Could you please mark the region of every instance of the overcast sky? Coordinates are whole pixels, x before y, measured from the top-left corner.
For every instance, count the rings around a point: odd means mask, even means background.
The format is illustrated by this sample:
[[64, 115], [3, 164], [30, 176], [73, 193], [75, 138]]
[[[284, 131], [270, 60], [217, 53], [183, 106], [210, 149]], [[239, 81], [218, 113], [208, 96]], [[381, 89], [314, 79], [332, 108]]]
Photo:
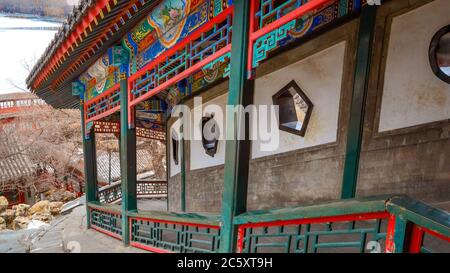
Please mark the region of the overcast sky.
[[[46, 48], [53, 38], [56, 31], [16, 29], [12, 30], [9, 28], [19, 28], [49, 26], [57, 26], [60, 24], [26, 19], [10, 18], [0, 16], [0, 42], [0, 60], [2, 60], [0, 67], [0, 94], [19, 92], [24, 92], [20, 89], [26, 89], [25, 79], [28, 75], [28, 71], [24, 67], [24, 63], [31, 63], [37, 60], [43, 53]], [[18, 85], [22, 88], [15, 88], [14, 85]]]

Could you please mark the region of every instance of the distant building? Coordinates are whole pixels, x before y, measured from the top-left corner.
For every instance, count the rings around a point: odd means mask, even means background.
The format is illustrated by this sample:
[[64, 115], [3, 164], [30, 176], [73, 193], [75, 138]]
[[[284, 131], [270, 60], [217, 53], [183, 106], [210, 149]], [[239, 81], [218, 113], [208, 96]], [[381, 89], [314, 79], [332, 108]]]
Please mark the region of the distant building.
[[[24, 124], [17, 126], [17, 118], [29, 114], [29, 110], [36, 106], [40, 106], [45, 105], [45, 102], [34, 95], [30, 93], [13, 93], [0, 95], [0, 193], [6, 196], [11, 205], [18, 203], [32, 202], [37, 189], [28, 186], [26, 181], [40, 175], [40, 171], [37, 164], [33, 163], [23, 150], [23, 146], [18, 140], [16, 136], [21, 131], [13, 132], [18, 128], [30, 125]], [[13, 126], [12, 130], [8, 130], [8, 126]]]

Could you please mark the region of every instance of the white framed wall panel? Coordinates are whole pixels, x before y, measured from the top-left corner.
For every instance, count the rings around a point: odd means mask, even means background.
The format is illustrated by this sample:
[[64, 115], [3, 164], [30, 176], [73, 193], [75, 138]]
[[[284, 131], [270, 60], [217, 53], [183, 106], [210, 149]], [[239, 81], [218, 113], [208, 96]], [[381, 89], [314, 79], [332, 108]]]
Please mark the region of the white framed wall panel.
[[450, 5], [448, 0], [437, 0], [393, 18], [388, 45], [384, 84], [378, 131], [382, 132], [450, 119], [450, 85], [437, 78], [430, 67], [428, 53], [431, 40], [435, 33], [441, 28], [450, 23]]

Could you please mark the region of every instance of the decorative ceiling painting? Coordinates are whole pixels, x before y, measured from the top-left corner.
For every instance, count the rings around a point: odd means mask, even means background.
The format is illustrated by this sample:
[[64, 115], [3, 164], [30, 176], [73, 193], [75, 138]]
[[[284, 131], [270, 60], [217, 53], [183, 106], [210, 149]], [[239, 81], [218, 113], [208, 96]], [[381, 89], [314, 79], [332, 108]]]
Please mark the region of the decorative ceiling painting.
[[110, 48], [106, 54], [105, 54], [98, 60], [84, 73], [79, 77], [79, 81], [84, 85], [86, 90], [86, 94], [85, 99], [88, 100], [92, 99], [113, 87], [115, 85], [119, 82], [119, 78], [120, 70], [121, 65], [128, 63], [128, 53], [123, 47], [119, 46], [115, 46]]
[[129, 33], [126, 36], [123, 41], [124, 46], [130, 51], [131, 60], [130, 67], [131, 75], [135, 72], [186, 37], [232, 4], [232, 0], [164, 0], [142, 21]]

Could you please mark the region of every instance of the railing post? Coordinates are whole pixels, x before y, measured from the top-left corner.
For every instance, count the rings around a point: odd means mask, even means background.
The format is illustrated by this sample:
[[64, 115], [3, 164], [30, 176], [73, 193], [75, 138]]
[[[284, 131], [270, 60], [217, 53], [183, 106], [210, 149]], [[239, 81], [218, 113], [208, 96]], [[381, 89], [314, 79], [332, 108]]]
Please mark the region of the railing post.
[[[235, 252], [237, 243], [237, 226], [233, 224], [234, 217], [246, 211], [248, 177], [250, 154], [250, 147], [251, 143], [247, 135], [244, 141], [236, 136], [242, 132], [242, 125], [244, 125], [245, 132], [248, 133], [248, 124], [245, 120], [245, 113], [237, 112], [226, 113], [226, 144], [225, 167], [224, 184], [222, 204], [222, 220], [220, 248], [220, 252]], [[234, 5], [233, 34], [232, 41], [231, 64], [228, 99], [228, 106], [246, 106], [252, 103], [253, 97], [254, 82], [251, 80], [247, 80], [247, 68], [249, 36], [250, 1], [244, 0], [235, 0]]]
[[120, 152], [121, 179], [122, 201], [121, 200], [122, 207], [122, 240], [125, 246], [129, 244], [129, 236], [128, 211], [137, 211], [136, 174], [136, 132], [135, 128], [129, 128], [128, 119], [128, 86], [126, 73], [122, 73], [120, 81], [120, 98], [121, 106], [120, 117], [121, 121]]
[[358, 176], [359, 163], [363, 133], [365, 105], [368, 87], [371, 60], [373, 39], [375, 27], [377, 6], [373, 5], [367, 5], [362, 8], [362, 12], [360, 18], [360, 22], [354, 78], [354, 82], [350, 116], [347, 137], [347, 142], [342, 189], [341, 196], [343, 199], [354, 198], [356, 194], [356, 188]]
[[411, 238], [412, 232], [411, 234], [412, 223], [410, 222], [401, 215], [397, 215], [391, 214], [388, 223], [388, 228], [386, 236], [386, 253], [402, 253], [410, 251], [410, 245], [412, 237]]
[[82, 132], [83, 145], [84, 165], [85, 183], [86, 211], [87, 228], [90, 228], [90, 210], [88, 206], [89, 202], [97, 201], [97, 163], [96, 158], [95, 135], [94, 131], [90, 132], [89, 137], [87, 137], [86, 130], [85, 121], [84, 104], [83, 100], [80, 100], [80, 105]]
[[423, 245], [424, 232], [422, 228], [416, 225], [413, 225], [411, 232], [411, 234], [409, 244], [407, 251], [410, 253], [420, 253], [421, 251], [422, 243]]

